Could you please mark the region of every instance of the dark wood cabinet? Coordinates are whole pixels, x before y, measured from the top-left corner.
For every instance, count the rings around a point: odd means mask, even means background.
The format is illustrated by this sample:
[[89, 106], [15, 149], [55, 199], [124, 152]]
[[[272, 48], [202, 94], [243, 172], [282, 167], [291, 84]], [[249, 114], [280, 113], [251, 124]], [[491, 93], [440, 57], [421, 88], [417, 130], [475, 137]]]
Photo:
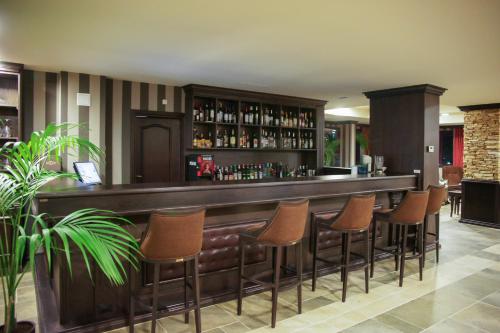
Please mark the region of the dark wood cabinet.
[[[189, 85], [182, 88], [185, 92], [185, 118], [184, 136], [186, 144], [185, 155], [196, 153], [209, 153], [215, 156], [216, 162], [226, 164], [274, 162], [283, 162], [293, 167], [297, 167], [302, 164], [306, 164], [313, 169], [321, 168], [323, 164], [323, 148], [322, 131], [324, 124], [324, 107], [327, 101], [247, 91], [198, 85]], [[229, 137], [226, 143], [218, 144], [218, 138], [225, 134]]]

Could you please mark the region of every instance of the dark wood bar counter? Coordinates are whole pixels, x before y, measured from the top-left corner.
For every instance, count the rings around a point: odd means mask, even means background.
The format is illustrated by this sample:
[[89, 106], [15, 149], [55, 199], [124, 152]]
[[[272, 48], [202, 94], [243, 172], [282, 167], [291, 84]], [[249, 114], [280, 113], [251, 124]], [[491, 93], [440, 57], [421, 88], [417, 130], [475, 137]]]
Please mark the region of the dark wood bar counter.
[[[36, 208], [38, 213], [46, 213], [57, 219], [75, 210], [89, 207], [111, 210], [130, 219], [134, 224], [128, 228], [138, 238], [144, 229], [150, 212], [159, 209], [175, 209], [199, 206], [207, 207], [203, 247], [199, 262], [202, 304], [207, 305], [235, 298], [237, 283], [238, 247], [238, 232], [249, 228], [263, 225], [270, 216], [279, 201], [303, 198], [310, 199], [310, 212], [339, 211], [350, 194], [376, 193], [376, 208], [391, 206], [391, 193], [398, 193], [417, 188], [417, 180], [415, 175], [386, 176], [335, 175], [264, 181], [240, 181], [212, 183], [199, 182], [172, 184], [144, 184], [80, 187], [75, 184], [57, 184], [47, 188], [37, 197]], [[127, 300], [128, 286], [111, 286], [96, 267], [93, 271], [93, 283], [89, 278], [82, 260], [75, 253], [72, 277], [63, 258], [56, 257], [50, 274], [44, 260], [38, 260], [36, 268], [39, 318], [42, 332], [98, 332], [127, 325]], [[172, 294], [160, 302], [174, 307], [182, 301], [183, 264], [171, 264], [161, 268], [161, 280], [172, 285]], [[251, 263], [249, 270], [260, 271], [270, 265], [271, 257], [262, 247], [248, 248], [246, 262]], [[340, 236], [331, 230], [320, 234], [319, 248], [323, 251], [339, 252]], [[312, 265], [312, 255], [310, 249], [310, 224], [306, 228], [303, 255], [305, 277], [309, 279]], [[137, 275], [144, 289], [148, 288], [152, 278], [152, 270], [145, 265]], [[382, 244], [388, 241], [387, 230], [380, 229], [378, 241]], [[148, 319], [150, 315], [138, 309], [136, 319], [140, 321]], [[294, 263], [293, 250], [285, 256], [284, 264]], [[332, 267], [319, 267], [320, 275], [335, 272]], [[259, 292], [257, 288], [249, 287], [248, 292]]]

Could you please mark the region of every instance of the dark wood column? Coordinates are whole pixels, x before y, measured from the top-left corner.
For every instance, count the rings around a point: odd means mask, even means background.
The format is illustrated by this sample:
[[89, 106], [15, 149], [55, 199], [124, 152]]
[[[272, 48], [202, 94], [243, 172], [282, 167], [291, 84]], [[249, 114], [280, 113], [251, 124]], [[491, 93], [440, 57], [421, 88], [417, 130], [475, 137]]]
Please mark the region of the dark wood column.
[[366, 92], [365, 94], [370, 100], [370, 127], [371, 133], [370, 137], [372, 154], [384, 156], [385, 164], [388, 168], [388, 172], [405, 174], [412, 173], [416, 170], [420, 170], [421, 176], [420, 186], [424, 188], [431, 184], [437, 184], [438, 180], [439, 152], [439, 98], [447, 89], [428, 84]]

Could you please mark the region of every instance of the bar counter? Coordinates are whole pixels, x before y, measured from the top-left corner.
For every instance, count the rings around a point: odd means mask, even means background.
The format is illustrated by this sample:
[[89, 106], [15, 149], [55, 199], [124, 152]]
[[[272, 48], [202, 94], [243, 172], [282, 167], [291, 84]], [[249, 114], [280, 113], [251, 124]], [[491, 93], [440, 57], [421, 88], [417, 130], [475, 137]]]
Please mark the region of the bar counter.
[[[171, 184], [143, 184], [100, 186], [79, 186], [74, 183], [52, 184], [39, 194], [35, 203], [36, 213], [48, 213], [56, 220], [75, 210], [89, 207], [111, 210], [131, 220], [134, 225], [127, 227], [138, 239], [146, 225], [150, 212], [159, 209], [174, 209], [202, 206], [207, 208], [202, 254], [199, 262], [202, 304], [204, 306], [232, 299], [236, 297], [238, 254], [238, 233], [249, 228], [263, 226], [272, 213], [279, 201], [306, 198], [310, 200], [310, 212], [329, 211], [339, 211], [350, 194], [376, 193], [376, 208], [391, 206], [392, 195], [417, 188], [417, 178], [413, 175], [381, 176], [333, 175], [287, 179], [250, 181], [202, 182]], [[74, 257], [73, 277], [71, 277], [64, 259], [56, 255], [51, 273], [47, 268], [45, 260], [40, 257], [36, 265], [36, 287], [40, 328], [41, 332], [98, 332], [127, 325], [128, 286], [111, 286], [97, 268], [93, 268], [93, 283], [89, 278], [81, 257], [76, 253]], [[183, 264], [171, 264], [161, 268], [161, 280], [170, 285], [171, 295], [160, 302], [174, 307], [182, 301]], [[262, 247], [248, 248], [246, 262], [252, 263], [247, 271], [261, 271], [270, 265], [271, 257]], [[340, 237], [336, 232], [327, 231], [320, 234], [319, 247], [321, 251], [339, 253]], [[312, 259], [309, 236], [311, 226], [308, 220], [303, 243], [304, 277], [310, 278]], [[141, 281], [144, 290], [148, 290], [152, 277], [152, 268], [146, 265], [137, 274], [137, 281]], [[385, 245], [388, 241], [388, 231], [385, 226], [378, 233], [378, 242]], [[337, 271], [335, 267], [319, 266], [319, 276]], [[147, 320], [150, 315], [138, 308], [136, 321]], [[293, 251], [285, 254], [284, 265], [294, 262]], [[246, 287], [248, 293], [259, 292], [258, 287]], [[354, 252], [362, 244], [353, 245]], [[353, 241], [362, 240], [354, 237]]]

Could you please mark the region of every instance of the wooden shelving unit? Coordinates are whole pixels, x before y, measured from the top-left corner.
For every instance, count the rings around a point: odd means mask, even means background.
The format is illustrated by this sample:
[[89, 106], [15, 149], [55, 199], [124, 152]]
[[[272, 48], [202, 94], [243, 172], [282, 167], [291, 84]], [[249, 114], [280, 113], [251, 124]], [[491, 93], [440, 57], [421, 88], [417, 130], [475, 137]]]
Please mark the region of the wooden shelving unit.
[[[0, 62], [0, 145], [3, 145], [8, 142], [17, 142], [22, 136], [22, 124], [21, 101], [21, 80], [23, 65], [14, 63]], [[4, 131], [5, 123], [8, 123], [11, 131], [10, 135], [6, 138]]]
[[[303, 98], [223, 88], [195, 85], [184, 86], [185, 96], [185, 116], [184, 131], [185, 155], [196, 153], [209, 153], [215, 155], [217, 159], [233, 163], [243, 163], [272, 161], [278, 158], [292, 164], [304, 163], [316, 168], [322, 167], [323, 157], [323, 143], [322, 134], [324, 123], [324, 109], [325, 101]], [[236, 140], [232, 146], [230, 141], [228, 147], [217, 147], [217, 136], [225, 131], [231, 136], [234, 130]], [[219, 109], [228, 110], [229, 117], [221, 119], [219, 115]], [[264, 138], [270, 136], [276, 145], [264, 145]], [[247, 135], [250, 139], [250, 145], [245, 145], [244, 139]], [[301, 119], [307, 119], [307, 127], [301, 125]], [[284, 125], [284, 119], [296, 119]], [[201, 109], [203, 116], [194, 117]], [[246, 118], [244, 114], [251, 114], [250, 119]], [[300, 144], [307, 139], [308, 145]], [[203, 145], [193, 145], [201, 141]], [[254, 152], [253, 156], [249, 154]]]

